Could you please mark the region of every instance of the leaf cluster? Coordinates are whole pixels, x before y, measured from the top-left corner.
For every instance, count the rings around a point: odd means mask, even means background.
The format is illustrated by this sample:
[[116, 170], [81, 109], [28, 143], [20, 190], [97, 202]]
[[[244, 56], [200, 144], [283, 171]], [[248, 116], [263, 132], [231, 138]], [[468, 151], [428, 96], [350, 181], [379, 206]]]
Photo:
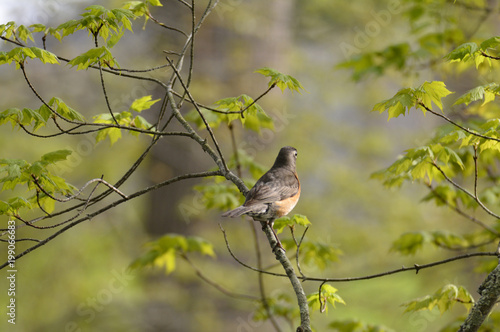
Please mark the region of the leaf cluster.
[[249, 96], [245, 94], [243, 94], [237, 97], [230, 97], [221, 99], [215, 102], [214, 107], [208, 108], [193, 109], [185, 115], [186, 120], [195, 123], [200, 128], [204, 128], [205, 124], [200, 116], [198, 112], [201, 112], [210, 126], [215, 129], [223, 123], [230, 125], [234, 120], [239, 120], [244, 127], [244, 128], [259, 132], [263, 128], [273, 129], [274, 128], [272, 119], [267, 114], [262, 107], [258, 104]]
[[436, 231], [425, 231], [407, 232], [401, 235], [398, 239], [393, 242], [390, 250], [405, 255], [413, 255], [430, 243], [436, 247], [454, 250], [466, 249], [477, 245], [483, 242], [491, 239], [491, 234], [482, 232], [474, 233], [468, 233], [464, 235], [460, 235], [444, 230], [440, 230]]
[[185, 236], [177, 234], [167, 234], [157, 240], [144, 244], [147, 249], [145, 254], [138, 258], [131, 264], [131, 268], [135, 269], [149, 267], [157, 267], [164, 268], [168, 275], [176, 269], [176, 261], [178, 257], [183, 257], [188, 254], [195, 253], [208, 256], [215, 257], [215, 253], [212, 244], [206, 240], [202, 238], [194, 236]]
[[465, 62], [472, 61], [475, 65], [477, 69], [481, 64], [486, 63], [491, 67], [493, 64], [492, 59], [497, 58], [500, 51], [500, 37], [495, 36], [482, 41], [479, 45], [475, 42], [469, 42], [461, 44], [452, 51], [445, 56], [445, 60], [446, 59], [452, 62]]
[[263, 94], [255, 100], [246, 94], [242, 94], [236, 97], [230, 97], [221, 99], [215, 102], [212, 107], [199, 107], [190, 111], [185, 117], [188, 121], [195, 123], [200, 129], [205, 127], [205, 120], [213, 128], [217, 128], [223, 123], [229, 126], [235, 121], [239, 120], [243, 127], [259, 133], [263, 128], [274, 129], [273, 120], [256, 101], [269, 92], [274, 86], [278, 86], [283, 92], [286, 88], [294, 92], [299, 92], [304, 89], [301, 83], [294, 77], [282, 73], [270, 68], [265, 67], [254, 71], [270, 78], [268, 85], [269, 89]]
[[474, 303], [474, 300], [471, 294], [462, 286], [458, 286], [451, 284], [447, 284], [439, 289], [432, 295], [428, 295], [424, 297], [413, 300], [401, 305], [405, 307], [405, 312], [413, 312], [425, 310], [433, 310], [434, 308], [438, 308], [441, 314], [449, 310], [457, 303], [461, 304], [469, 311]]
[[[139, 113], [149, 108], [161, 99], [152, 100], [152, 96], [148, 95], [137, 99], [130, 106], [129, 111], [125, 111], [111, 115], [110, 113], [105, 113], [94, 116], [94, 123], [117, 125], [122, 127], [142, 129], [148, 131], [154, 131], [155, 129], [153, 125], [148, 122], [145, 118], [138, 114], [134, 116], [135, 113]], [[111, 146], [121, 137], [122, 128], [112, 127], [101, 129], [96, 136], [96, 143], [108, 138], [109, 138]], [[138, 136], [140, 133], [133, 130], [129, 132], [133, 135]]]
[[[20, 209], [25, 208], [31, 209], [36, 206], [42, 206], [44, 210], [50, 213], [54, 210], [55, 201], [49, 196], [54, 196], [57, 194], [65, 196], [71, 194], [76, 188], [65, 181], [66, 180], [54, 174], [50, 171], [49, 166], [66, 159], [71, 154], [71, 150], [58, 150], [43, 155], [40, 160], [30, 163], [25, 160], [15, 159], [0, 159], [0, 183], [2, 183], [2, 191], [14, 189], [18, 186], [22, 186], [29, 191], [36, 191], [28, 198], [17, 196], [12, 198], [7, 201], [0, 201], [0, 214], [5, 215], [17, 215]], [[43, 188], [43, 191], [39, 188]]]
[[328, 312], [328, 303], [335, 309], [335, 303], [346, 304], [344, 300], [337, 294], [338, 290], [334, 287], [325, 283], [321, 288], [321, 291], [310, 294], [307, 298], [310, 309], [314, 311]]

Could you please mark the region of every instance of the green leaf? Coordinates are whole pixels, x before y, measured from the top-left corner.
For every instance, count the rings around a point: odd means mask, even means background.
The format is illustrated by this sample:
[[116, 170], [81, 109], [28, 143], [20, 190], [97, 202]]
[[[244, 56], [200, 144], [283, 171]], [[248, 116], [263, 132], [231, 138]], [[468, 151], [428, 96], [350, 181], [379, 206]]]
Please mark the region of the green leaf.
[[148, 95], [135, 100], [134, 101], [130, 107], [132, 111], [140, 112], [147, 109], [152, 108], [150, 107], [162, 99], [160, 99], [152, 100], [152, 96]]
[[415, 106], [415, 99], [413, 95], [413, 89], [407, 88], [398, 91], [395, 96], [391, 98], [378, 103], [373, 107], [372, 111], [377, 111], [380, 113], [387, 111], [388, 113], [388, 120], [398, 117], [400, 115], [404, 115], [408, 112], [411, 107]]
[[484, 41], [480, 44], [480, 49], [484, 51], [486, 51], [491, 48], [497, 48], [500, 44], [500, 37], [496, 36], [494, 37], [492, 37]]
[[26, 208], [31, 209], [32, 207], [30, 203], [25, 198], [21, 197], [15, 197], [10, 199], [9, 199], [8, 203], [9, 207], [9, 212], [16, 212], [23, 208]]
[[328, 312], [328, 304], [335, 308], [335, 303], [340, 303], [346, 305], [345, 301], [337, 294], [336, 294], [338, 290], [332, 286], [328, 284], [324, 284], [321, 288], [321, 294], [318, 292], [312, 294], [307, 297], [308, 304], [312, 311], [319, 311], [323, 312], [324, 311]]
[[57, 97], [53, 97], [49, 102], [48, 104], [60, 115], [70, 120], [83, 122], [86, 119], [80, 113], [70, 107], [61, 99]]
[[400, 236], [400, 238], [393, 242], [392, 246], [390, 250], [398, 252], [404, 255], [412, 255], [422, 248], [424, 243], [428, 241], [428, 235], [424, 232], [408, 232]]
[[378, 103], [373, 107], [372, 111], [377, 111], [380, 113], [387, 111], [389, 116], [388, 119], [394, 118], [400, 115], [406, 115], [412, 107], [421, 108], [425, 115], [426, 110], [417, 103], [422, 102], [427, 108], [432, 108], [432, 102], [442, 110], [442, 103], [441, 99], [452, 93], [452, 92], [448, 90], [443, 82], [438, 81], [428, 82], [426, 81], [420, 86], [414, 89], [410, 88], [406, 88], [398, 91], [393, 97]]
[[[235, 186], [231, 186], [224, 182], [222, 183], [207, 182], [193, 187], [196, 191], [202, 194], [201, 202], [203, 203], [204, 209], [208, 210], [213, 209], [217, 209], [223, 211], [235, 208], [241, 204], [240, 198], [243, 198]], [[186, 216], [190, 214], [191, 204], [182, 204], [179, 208], [184, 215]]]
[[472, 42], [468, 42], [461, 45], [456, 48], [445, 56], [444, 58], [450, 61], [466, 61], [472, 58], [474, 58], [479, 49], [478, 45], [477, 44]]
[[304, 89], [302, 85], [298, 80], [291, 76], [283, 74], [273, 69], [266, 67], [264, 67], [254, 71], [263, 75], [270, 78], [268, 85], [270, 87], [274, 85], [278, 86], [283, 92], [287, 88], [294, 92], [294, 91], [299, 92]]
[[31, 52], [35, 55], [36, 58], [42, 61], [42, 63], [57, 64], [59, 64], [59, 61], [56, 55], [46, 50], [35, 47], [30, 47]]
[[163, 6], [160, 1], [161, 0], [147, 0], [147, 2], [154, 6]]
[[239, 167], [244, 170], [248, 170], [253, 179], [257, 180], [267, 171], [266, 167], [256, 161], [254, 157], [250, 155], [243, 149], [237, 149], [237, 156], [233, 154], [228, 161], [228, 167], [232, 169]]
[[17, 63], [24, 63], [27, 58], [35, 59], [39, 59], [42, 63], [59, 64], [58, 57], [54, 54], [45, 50], [35, 47], [17, 47], [7, 52], [0, 52], [0, 64], [9, 64], [13, 61]]
[[297, 214], [293, 215], [295, 216], [291, 217], [286, 216], [276, 219], [274, 223], [274, 228], [278, 234], [281, 233], [286, 226], [292, 227], [297, 224], [306, 227], [310, 225], [311, 224], [307, 217], [303, 215]]
[[45, 154], [41, 157], [41, 161], [47, 164], [55, 163], [57, 162], [66, 160], [68, 156], [72, 154], [72, 150], [68, 150], [64, 149], [66, 150], [59, 150], [55, 151]]
[[105, 66], [112, 67], [119, 66], [109, 49], [105, 46], [91, 49], [90, 50], [72, 59], [69, 63], [72, 67], [77, 66], [77, 70], [87, 69], [89, 66], [93, 66], [99, 62]]
[[352, 77], [354, 81], [359, 81], [363, 78], [371, 74], [378, 76], [383, 75], [389, 68], [395, 68], [398, 70], [405, 68], [408, 59], [412, 57], [411, 49], [409, 43], [405, 42], [403, 43], [391, 45], [382, 50], [371, 52], [364, 52], [360, 54], [357, 52], [351, 50], [352, 45], [340, 44], [341, 49], [348, 60], [342, 62], [337, 65], [336, 68], [347, 69], [352, 69], [353, 72]]
[[31, 32], [26, 26], [22, 25], [18, 26], [17, 29], [16, 28], [19, 39], [20, 39], [25, 42], [29, 39], [34, 42], [34, 40]]
[[[153, 130], [155, 129], [152, 124], [149, 123], [146, 119], [141, 116], [137, 115], [134, 119], [133, 122], [133, 126], [137, 128], [148, 130]], [[140, 133], [132, 131], [129, 133], [138, 135]]]
[[[216, 128], [222, 123], [227, 123], [228, 125], [235, 120], [239, 120], [245, 128], [258, 132], [263, 128], [273, 129], [274, 128], [272, 120], [258, 104], [250, 97], [244, 94], [237, 97], [224, 98], [217, 101], [215, 106], [216, 111], [210, 109], [200, 108], [200, 111], [208, 123], [212, 128]], [[204, 128], [205, 125], [198, 111], [195, 109], [186, 114], [185, 119], [190, 122], [194, 122], [199, 128]], [[242, 113], [243, 109], [246, 112]]]
[[187, 252], [196, 252], [201, 254], [213, 257], [215, 257], [215, 253], [213, 249], [213, 245], [211, 243], [204, 239], [200, 237], [187, 237]]
[[188, 253], [195, 252], [214, 257], [215, 255], [212, 244], [202, 238], [196, 237], [188, 237], [176, 234], [168, 234], [155, 241], [150, 242], [145, 245], [149, 250], [131, 264], [131, 268], [160, 267], [164, 267], [168, 275], [176, 269], [176, 260], [177, 256], [183, 257], [182, 256]]
[[[323, 270], [330, 266], [332, 262], [336, 262], [339, 261], [339, 256], [343, 254], [341, 250], [330, 244], [326, 244], [318, 241], [313, 241], [303, 240], [300, 246], [300, 255], [305, 265], [309, 266]], [[296, 246], [295, 242], [291, 239], [285, 239], [281, 241], [286, 250], [292, 249]]]
[[[444, 82], [438, 81], [428, 82], [426, 81], [419, 87], [415, 91], [415, 97], [419, 100], [423, 102], [428, 108], [432, 108], [431, 101], [441, 110], [443, 109], [441, 99], [453, 93], [447, 89]], [[425, 115], [425, 110], [423, 110], [423, 111]]]
[[448, 284], [439, 289], [432, 295], [428, 295], [402, 304], [402, 306], [406, 307], [405, 312], [419, 311], [424, 310], [431, 310], [436, 307], [438, 308], [441, 314], [442, 314], [450, 309], [457, 303], [463, 304], [468, 311], [474, 303], [474, 299], [466, 289], [462, 286], [457, 286], [452, 284]]
[[270, 296], [266, 298], [266, 303], [259, 301], [258, 306], [254, 314], [253, 319], [255, 321], [264, 321], [270, 319], [269, 315], [276, 317], [281, 317], [288, 320], [288, 321], [292, 321], [300, 316], [300, 312], [296, 304], [296, 300], [292, 299], [288, 293], [284, 293], [279, 290], [275, 290]]
[[478, 86], [474, 88], [469, 90], [458, 98], [453, 105], [465, 104], [466, 106], [475, 101], [480, 100], [484, 98], [483, 106], [484, 105], [491, 101], [495, 99], [495, 96], [499, 94], [498, 90], [499, 86], [497, 83], [489, 83], [489, 84]]
[[22, 169], [23, 169], [30, 165], [24, 160], [10, 159], [0, 159], [0, 174], [6, 174], [0, 177], [0, 182], [8, 182], [12, 181], [17, 180], [22, 177]]

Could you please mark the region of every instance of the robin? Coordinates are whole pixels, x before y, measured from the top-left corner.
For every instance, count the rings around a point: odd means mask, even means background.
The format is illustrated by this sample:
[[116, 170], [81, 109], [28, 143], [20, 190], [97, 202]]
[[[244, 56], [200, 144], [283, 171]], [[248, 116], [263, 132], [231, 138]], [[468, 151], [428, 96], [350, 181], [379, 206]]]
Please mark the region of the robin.
[[282, 147], [271, 169], [260, 178], [247, 194], [246, 199], [242, 206], [226, 212], [221, 215], [224, 217], [238, 217], [245, 214], [250, 216], [255, 220], [267, 223], [271, 228], [277, 241], [277, 246], [283, 249], [282, 245], [273, 228], [273, 224], [276, 219], [286, 215], [294, 208], [299, 199], [301, 190], [300, 183], [296, 171], [297, 150], [289, 146]]

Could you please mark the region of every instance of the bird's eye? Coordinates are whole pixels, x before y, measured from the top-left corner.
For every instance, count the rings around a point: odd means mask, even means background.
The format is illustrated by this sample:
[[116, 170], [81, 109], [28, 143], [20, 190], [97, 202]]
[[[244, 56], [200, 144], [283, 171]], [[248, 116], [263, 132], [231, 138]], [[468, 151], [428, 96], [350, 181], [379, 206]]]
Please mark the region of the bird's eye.
[[294, 155], [296, 159], [298, 155], [297, 151], [294, 151]]

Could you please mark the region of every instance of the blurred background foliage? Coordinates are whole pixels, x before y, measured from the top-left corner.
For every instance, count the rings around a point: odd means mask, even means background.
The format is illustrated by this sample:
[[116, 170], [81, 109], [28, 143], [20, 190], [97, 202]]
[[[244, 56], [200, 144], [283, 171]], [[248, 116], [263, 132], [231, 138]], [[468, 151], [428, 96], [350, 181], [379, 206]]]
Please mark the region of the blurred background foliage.
[[[241, 170], [247, 179], [270, 167], [280, 146], [291, 145], [299, 149], [298, 172], [303, 186], [301, 200], [293, 212], [306, 215], [312, 224], [305, 238], [334, 248], [339, 259], [322, 269], [312, 260], [301, 267], [308, 276], [339, 277], [360, 276], [449, 257], [451, 252], [429, 246], [409, 257], [390, 250], [394, 241], [407, 232], [444, 230], [460, 234], [475, 230], [471, 223], [432, 203], [420, 201], [429, 192], [424, 187], [405, 185], [398, 191], [386, 189], [369, 175], [389, 165], [404, 150], [424, 143], [442, 122], [435, 117], [414, 113], [387, 122], [386, 116], [369, 112], [375, 104], [394, 95], [399, 88], [418, 85], [425, 80], [445, 80], [450, 90], [464, 92], [494, 72], [477, 73], [468, 68], [444, 66], [443, 56], [464, 41], [489, 39], [498, 27], [497, 16], [482, 10], [491, 1], [291, 1], [221, 1], [197, 35], [192, 93], [201, 104], [210, 105], [221, 99], [245, 94], [254, 98], [266, 90], [268, 80], [253, 71], [266, 66], [296, 77], [306, 89], [301, 94], [274, 90], [258, 103], [274, 121], [274, 130], [244, 131], [238, 123], [234, 127], [238, 147], [263, 167]], [[239, 258], [254, 266], [256, 260], [251, 227], [247, 221], [221, 219], [219, 210], [206, 211], [201, 195], [192, 187], [206, 183], [190, 180], [158, 190], [84, 223], [17, 262], [18, 320], [14, 328], [1, 319], [0, 330], [34, 331], [274, 331], [269, 322], [253, 321], [254, 311], [260, 312], [256, 303], [227, 296], [199, 279], [190, 263], [179, 258], [172, 274], [158, 268], [130, 272], [127, 267], [145, 251], [143, 245], [169, 232], [202, 237], [214, 245], [214, 256], [189, 255], [190, 262], [212, 280], [233, 292], [258, 296], [258, 274], [239, 265], [229, 256], [218, 222], [225, 227], [231, 247]], [[366, 281], [333, 284], [347, 305], [339, 304], [327, 313], [312, 312], [313, 326], [323, 332], [333, 320], [361, 320], [367, 324], [382, 324], [397, 331], [436, 331], [467, 312], [461, 305], [441, 315], [439, 310], [405, 313], [402, 304], [452, 283], [465, 286], [472, 294], [485, 275], [473, 271], [484, 259], [459, 261], [441, 267]], [[73, 136], [42, 140], [33, 145], [33, 138], [4, 125], [0, 132], [1, 158], [36, 160], [46, 152], [70, 148], [74, 153], [57, 172], [77, 187], [103, 174], [106, 181], [115, 182], [135, 159], [148, 141], [128, 135], [111, 147], [107, 139], [95, 145], [92, 137]], [[29, 63], [31, 79], [42, 95], [60, 97], [86, 117], [107, 112], [96, 70], [77, 71], [66, 66], [44, 66], [34, 61]], [[166, 139], [121, 191], [125, 192], [210, 165], [197, 146], [180, 138]], [[166, 64], [163, 51], [174, 49], [182, 40], [149, 21], [137, 20], [112, 52], [123, 68], [142, 69]], [[4, 1], [0, 4], [0, 23], [58, 25], [76, 17], [90, 4], [111, 8], [123, 6], [118, 0]], [[0, 65], [0, 109], [41, 106], [12, 65]], [[133, 100], [151, 94], [155, 100], [164, 93], [148, 83], [107, 77], [108, 92], [116, 111], [126, 111]], [[48, 38], [47, 48], [70, 59], [94, 46], [92, 38], [81, 32], [62, 43]], [[156, 19], [183, 28], [189, 27], [190, 17], [177, 1], [166, 1], [152, 12]], [[289, 280], [265, 276], [265, 288], [269, 295], [290, 294]], [[225, 153], [231, 155], [231, 135], [223, 125], [217, 131]], [[275, 263], [263, 236], [258, 232], [266, 267]], [[306, 293], [318, 292], [317, 283], [305, 282]], [[6, 278], [0, 278], [0, 289], [6, 290]], [[286, 229], [280, 236], [284, 240], [291, 235]], [[1, 43], [0, 50], [8, 50], [10, 46]]]

